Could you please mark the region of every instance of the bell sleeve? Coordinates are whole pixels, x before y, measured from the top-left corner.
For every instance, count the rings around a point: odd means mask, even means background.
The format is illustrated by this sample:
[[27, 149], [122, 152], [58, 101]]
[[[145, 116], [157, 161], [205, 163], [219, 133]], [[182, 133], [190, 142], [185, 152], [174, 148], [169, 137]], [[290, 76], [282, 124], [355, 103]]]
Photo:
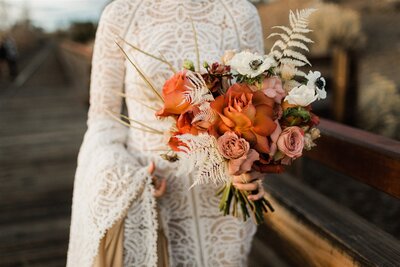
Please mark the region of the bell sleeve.
[[[101, 17], [95, 41], [92, 68], [90, 92], [90, 106], [87, 123], [88, 127], [79, 153], [77, 170], [75, 178], [69, 250], [67, 266], [75, 266], [90, 267], [98, 251], [100, 242], [106, 231], [125, 216], [128, 209], [132, 204], [143, 206], [139, 215], [141, 219], [137, 226], [143, 230], [143, 235], [147, 237], [148, 246], [156, 246], [157, 228], [155, 201], [153, 194], [152, 178], [148, 171], [148, 162], [140, 155], [133, 155], [128, 152], [125, 145], [129, 129], [114, 119], [110, 114], [120, 114], [123, 100], [117, 93], [123, 91], [125, 72], [125, 59], [116, 43], [118, 36], [124, 37], [125, 33], [130, 26], [131, 19], [121, 15], [129, 11], [118, 5], [118, 0], [107, 7]], [[153, 253], [149, 249], [149, 254]]]

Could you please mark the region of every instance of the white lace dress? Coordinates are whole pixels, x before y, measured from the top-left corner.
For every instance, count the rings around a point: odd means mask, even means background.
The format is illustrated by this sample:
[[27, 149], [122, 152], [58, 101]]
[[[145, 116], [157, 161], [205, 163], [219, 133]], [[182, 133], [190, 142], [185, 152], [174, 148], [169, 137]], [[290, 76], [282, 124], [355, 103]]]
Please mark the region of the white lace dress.
[[[153, 267], [157, 262], [157, 230], [158, 224], [156, 206], [158, 206], [168, 244], [170, 266], [247, 266], [247, 255], [256, 228], [251, 220], [245, 223], [235, 218], [221, 215], [218, 209], [219, 198], [215, 196], [216, 189], [212, 186], [198, 186], [188, 191], [193, 179], [190, 175], [175, 177], [176, 166], [159, 158], [160, 150], [166, 149], [162, 136], [125, 127], [110, 117], [109, 112], [120, 113], [123, 99], [117, 93], [125, 91], [129, 116], [160, 130], [166, 130], [169, 124], [156, 118], [152, 109], [159, 109], [161, 104], [123, 55], [115, 43], [119, 36], [146, 51], [156, 54], [160, 53], [178, 69], [184, 59], [196, 60], [194, 39], [191, 23], [192, 18], [198, 35], [201, 60], [211, 62], [219, 60], [224, 51], [229, 49], [250, 50], [263, 53], [263, 45], [260, 21], [255, 7], [245, 0], [116, 0], [106, 7], [101, 19], [95, 43], [91, 87], [91, 105], [89, 113], [88, 128], [79, 156], [74, 191], [70, 240], [67, 267], [90, 267], [97, 253], [99, 242], [112, 225], [125, 216], [124, 251], [124, 265]], [[124, 48], [157, 87], [161, 89], [164, 82], [172, 73], [167, 66], [124, 45]], [[153, 189], [147, 169], [151, 160], [156, 162], [158, 176], [167, 178], [168, 188], [166, 195], [156, 201], [152, 195]]]

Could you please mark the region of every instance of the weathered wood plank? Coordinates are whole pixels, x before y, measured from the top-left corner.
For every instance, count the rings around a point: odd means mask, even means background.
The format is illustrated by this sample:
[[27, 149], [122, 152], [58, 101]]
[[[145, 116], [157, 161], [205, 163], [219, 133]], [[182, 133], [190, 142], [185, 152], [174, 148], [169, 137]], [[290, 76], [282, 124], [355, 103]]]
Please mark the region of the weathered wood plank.
[[78, 129], [77, 130], [63, 131], [59, 132], [43, 133], [22, 135], [13, 137], [0, 137], [0, 164], [4, 165], [17, 163], [22, 164], [36, 162], [72, 159], [76, 157], [79, 149], [79, 145], [83, 139], [82, 130]]
[[52, 219], [52, 217], [61, 217], [59, 216], [69, 217], [72, 200], [72, 193], [71, 189], [63, 190], [56, 190], [44, 193], [36, 192], [30, 193], [15, 201], [15, 197], [11, 200], [2, 204], [0, 207], [1, 212], [0, 217], [0, 225], [13, 224], [41, 219]]
[[349, 210], [338, 205], [287, 175], [270, 175], [265, 182], [266, 187], [276, 211], [273, 215], [267, 213], [267, 223], [263, 227], [264, 240], [269, 245], [276, 248], [276, 252], [282, 257], [290, 261], [291, 266], [388, 266], [397, 266], [400, 261], [400, 242], [380, 229], [357, 216]]
[[0, 266], [4, 267], [9, 266], [35, 266], [48, 267], [65, 266], [69, 230], [73, 179], [76, 166], [76, 157], [86, 127], [85, 123], [87, 107], [72, 88], [67, 83], [53, 48], [46, 60], [28, 80], [24, 86], [3, 95], [0, 101], [0, 240]]
[[52, 161], [35, 164], [24, 164], [23, 168], [17, 165], [3, 165], [0, 174], [0, 205], [6, 196], [6, 194], [11, 194], [17, 191], [28, 191], [25, 189], [29, 187], [29, 191], [41, 191], [42, 189], [49, 190], [55, 189], [70, 188], [72, 185], [74, 173], [77, 165], [76, 160], [70, 161], [57, 161], [59, 162]]
[[260, 227], [257, 232], [253, 240], [252, 249], [250, 253], [249, 258], [248, 266], [255, 267], [266, 267], [264, 266], [273, 267], [290, 267], [284, 260], [280, 258], [272, 248], [265, 243], [264, 239], [265, 237], [263, 233], [264, 229]]
[[318, 149], [311, 150], [304, 155], [331, 168], [361, 181], [393, 196], [400, 198], [400, 142], [381, 136], [340, 124], [326, 120], [321, 120], [320, 128], [322, 132], [322, 137], [317, 141]]
[[50, 266], [45, 262], [65, 261], [67, 246], [69, 222], [69, 218], [65, 216], [63, 217], [45, 218], [41, 220], [28, 220], [23, 222], [5, 225], [2, 225], [2, 230], [0, 233], [0, 266], [22, 266], [21, 264], [28, 266], [42, 262], [44, 266]]

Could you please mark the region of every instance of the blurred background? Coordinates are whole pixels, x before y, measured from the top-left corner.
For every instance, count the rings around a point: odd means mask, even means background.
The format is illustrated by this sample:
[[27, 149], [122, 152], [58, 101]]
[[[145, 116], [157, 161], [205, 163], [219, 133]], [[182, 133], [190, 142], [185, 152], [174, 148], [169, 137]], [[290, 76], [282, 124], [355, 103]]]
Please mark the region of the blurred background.
[[[94, 38], [99, 17], [108, 0], [0, 0], [0, 236], [0, 266], [64, 266], [68, 240], [73, 181], [77, 155], [86, 127], [85, 123], [88, 106], [90, 63]], [[327, 1], [305, 0], [276, 0], [272, 1], [253, 1], [260, 12], [265, 38], [271, 33], [271, 27], [275, 25], [288, 25], [288, 11], [308, 7], [315, 7], [319, 9], [312, 17], [310, 26], [314, 31], [311, 37], [315, 42], [309, 55], [314, 69], [319, 69], [327, 80], [328, 100], [316, 103], [315, 110], [321, 117], [374, 134], [397, 145], [400, 138], [400, 0], [335, 0]], [[351, 179], [347, 175], [310, 160], [305, 159], [291, 168], [291, 172], [302, 186], [307, 187], [376, 226], [398, 240], [400, 236], [400, 201], [396, 198]], [[266, 53], [275, 40], [265, 39]], [[324, 153], [340, 153], [335, 150]]]

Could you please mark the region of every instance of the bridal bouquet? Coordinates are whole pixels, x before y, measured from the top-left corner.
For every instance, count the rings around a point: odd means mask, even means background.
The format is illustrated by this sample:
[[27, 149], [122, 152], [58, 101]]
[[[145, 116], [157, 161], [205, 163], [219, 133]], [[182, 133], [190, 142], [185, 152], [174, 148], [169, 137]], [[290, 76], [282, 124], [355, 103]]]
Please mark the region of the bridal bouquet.
[[311, 105], [314, 101], [326, 98], [325, 81], [320, 72], [316, 71], [303, 72], [299, 69], [310, 63], [300, 51], [308, 51], [307, 44], [313, 42], [304, 35], [310, 31], [307, 27], [307, 19], [314, 10], [309, 9], [290, 13], [290, 27], [277, 26], [282, 32], [270, 35], [279, 37], [268, 55], [260, 55], [247, 51], [227, 51], [219, 62], [204, 62], [202, 71], [198, 60], [196, 69], [194, 61], [184, 60], [183, 68], [166, 81], [159, 96], [163, 103], [163, 108], [155, 113], [158, 118], [173, 118], [173, 125], [167, 132], [168, 147], [172, 150], [162, 156], [169, 161], [179, 161], [179, 168], [182, 173], [193, 173], [195, 178], [193, 185], [214, 183], [219, 184], [223, 183], [224, 187], [218, 192], [221, 196], [220, 209], [224, 215], [231, 214], [245, 219], [252, 217], [257, 224], [263, 222], [265, 212], [274, 210], [266, 198], [255, 201], [248, 200], [248, 195], [256, 193], [236, 189], [231, 182], [231, 176], [239, 176], [254, 170], [263, 173], [278, 173], [283, 171], [283, 166], [302, 156], [303, 150], [308, 150], [315, 146], [314, 140], [318, 138], [320, 134], [316, 126], [320, 120], [312, 111]]

